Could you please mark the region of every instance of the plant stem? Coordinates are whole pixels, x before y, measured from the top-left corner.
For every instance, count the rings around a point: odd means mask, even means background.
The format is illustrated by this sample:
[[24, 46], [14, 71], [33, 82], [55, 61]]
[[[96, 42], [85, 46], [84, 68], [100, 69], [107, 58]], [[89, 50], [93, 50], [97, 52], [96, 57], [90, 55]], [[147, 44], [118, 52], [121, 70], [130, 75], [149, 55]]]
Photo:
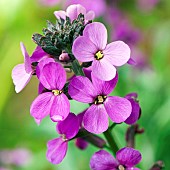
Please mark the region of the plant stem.
[[108, 128], [111, 130], [118, 124], [114, 123]]
[[103, 133], [107, 141], [110, 146], [110, 147], [112, 150], [114, 154], [119, 150], [119, 149], [111, 133], [111, 130], [109, 129]]
[[79, 75], [84, 76], [84, 73], [81, 66], [77, 60], [75, 59], [72, 63], [72, 68], [75, 74], [75, 75]]

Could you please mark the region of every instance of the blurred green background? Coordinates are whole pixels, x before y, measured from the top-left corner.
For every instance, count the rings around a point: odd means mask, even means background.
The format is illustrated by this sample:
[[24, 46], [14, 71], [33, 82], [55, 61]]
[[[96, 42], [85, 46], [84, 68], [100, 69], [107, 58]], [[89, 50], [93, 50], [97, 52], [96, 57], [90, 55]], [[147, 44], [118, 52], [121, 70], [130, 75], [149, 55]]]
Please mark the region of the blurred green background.
[[[58, 6], [52, 7], [43, 7], [37, 1], [31, 0], [0, 0], [0, 43], [0, 74], [1, 72], [0, 85], [0, 150], [8, 149], [25, 148], [29, 150], [32, 154], [31, 160], [27, 165], [19, 167], [8, 165], [0, 165], [0, 167], [7, 167], [12, 169], [27, 170], [88, 170], [90, 157], [98, 149], [90, 145], [84, 152], [74, 146], [74, 142], [70, 142], [69, 150], [65, 159], [60, 165], [52, 165], [46, 159], [46, 145], [47, 141], [56, 137], [55, 124], [50, 122], [49, 117], [42, 121], [41, 125], [38, 127], [29, 113], [30, 104], [37, 95], [38, 82], [34, 76], [28, 86], [19, 94], [15, 93], [11, 77], [11, 70], [15, 65], [23, 62], [23, 58], [19, 46], [20, 40], [24, 43], [30, 55], [36, 46], [31, 39], [33, 33], [37, 32], [41, 33], [42, 28], [46, 26], [46, 19], [55, 22], [55, 18], [53, 14], [54, 10], [62, 9]], [[138, 123], [146, 130], [144, 134], [137, 136], [137, 141], [136, 148], [140, 150], [143, 156], [143, 159], [139, 166], [143, 170], [147, 170], [156, 160], [163, 160], [166, 165], [165, 169], [170, 170], [170, 110], [170, 57], [170, 0], [162, 0], [152, 11], [146, 12], [141, 12], [133, 6], [134, 1], [122, 5], [122, 9], [125, 10], [127, 14], [133, 23], [142, 30], [144, 36], [140, 48], [146, 55], [151, 68], [140, 70], [130, 66], [125, 66], [119, 69], [120, 79], [118, 84], [113, 94], [124, 96], [130, 92], [137, 92], [139, 95], [139, 99], [142, 109], [142, 116]], [[124, 136], [127, 126], [125, 123], [116, 127], [114, 131], [117, 140], [122, 148], [125, 146]], [[71, 109], [73, 113], [78, 113], [88, 106], [83, 104], [72, 102]]]

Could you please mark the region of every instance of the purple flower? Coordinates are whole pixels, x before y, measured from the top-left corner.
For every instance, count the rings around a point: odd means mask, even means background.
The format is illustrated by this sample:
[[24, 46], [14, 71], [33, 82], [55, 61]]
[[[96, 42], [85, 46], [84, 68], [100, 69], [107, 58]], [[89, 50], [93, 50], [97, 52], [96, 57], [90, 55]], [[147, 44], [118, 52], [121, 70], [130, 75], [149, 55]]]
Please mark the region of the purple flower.
[[130, 116], [126, 119], [125, 123], [130, 124], [130, 125], [135, 124], [138, 119], [139, 119], [140, 115], [140, 111], [141, 111], [139, 103], [137, 100], [137, 95], [138, 97], [137, 93], [132, 93], [128, 94], [124, 97], [129, 100], [132, 106], [132, 111]]
[[65, 119], [68, 115], [70, 111], [70, 105], [69, 101], [67, 97], [63, 92], [62, 89], [64, 86], [66, 82], [66, 73], [64, 69], [59, 63], [51, 62], [50, 63], [45, 65], [42, 70], [40, 74], [39, 79], [42, 84], [48, 91], [41, 94], [33, 101], [30, 111], [32, 116], [36, 119], [40, 120], [42, 119], [49, 114], [50, 114], [51, 119], [54, 121], [61, 121]]
[[127, 147], [120, 149], [116, 154], [116, 159], [109, 153], [104, 150], [101, 150], [95, 153], [92, 157], [90, 161], [90, 166], [91, 170], [138, 170], [140, 169], [133, 167], [135, 166], [141, 161], [142, 157], [139, 151], [136, 150], [132, 148]]
[[38, 45], [37, 47], [34, 51], [31, 57], [29, 56], [23, 43], [20, 43], [22, 53], [24, 57], [24, 62], [23, 64], [19, 64], [14, 67], [12, 71], [12, 76], [13, 82], [15, 86], [15, 90], [17, 94], [18, 93], [27, 85], [30, 80], [32, 76], [35, 72], [35, 69], [32, 64], [34, 62], [36, 62], [45, 56], [47, 56], [47, 55]]
[[72, 113], [70, 113], [67, 118], [63, 121], [58, 123], [57, 126], [57, 131], [60, 135], [60, 137], [52, 140], [48, 141], [47, 146], [47, 152], [46, 156], [48, 160], [49, 161], [54, 164], [59, 164], [64, 158], [66, 154], [68, 146], [68, 141], [74, 137], [75, 137], [79, 130], [79, 125], [78, 118]]
[[120, 41], [116, 41], [109, 44], [107, 44], [107, 31], [104, 25], [100, 23], [96, 22], [89, 24], [85, 27], [85, 28], [83, 32], [83, 36], [78, 37], [73, 43], [73, 45], [72, 49], [73, 53], [78, 60], [82, 62], [88, 62], [92, 61], [92, 73], [97, 77], [102, 80], [108, 81], [114, 78], [116, 74], [116, 70], [115, 66], [121, 66], [125, 64], [129, 60], [130, 56], [130, 48], [124, 42]]
[[10, 150], [1, 150], [0, 153], [0, 164], [11, 165], [22, 166], [27, 165], [31, 162], [32, 154], [28, 149], [24, 148], [16, 148], [18, 149]]
[[139, 41], [141, 32], [140, 34], [140, 32], [137, 28], [133, 27], [128, 20], [129, 19], [123, 19], [123, 22], [122, 20], [118, 22], [115, 26], [115, 29], [112, 34], [114, 40], [119, 40], [123, 41], [128, 44], [131, 45], [136, 45]]
[[93, 20], [95, 16], [94, 12], [92, 11], [86, 12], [86, 9], [82, 6], [79, 4], [75, 5], [70, 5], [66, 10], [66, 12], [61, 10], [59, 11], [55, 11], [54, 14], [58, 20], [59, 19], [61, 18], [65, 20], [66, 18], [66, 16], [70, 18], [71, 20], [72, 21], [76, 19], [77, 19], [77, 18], [80, 13], [84, 15], [85, 19], [86, 22], [90, 20]]
[[91, 105], [84, 114], [83, 121], [84, 128], [90, 132], [98, 134], [103, 132], [107, 130], [108, 126], [108, 115], [113, 122], [119, 123], [123, 122], [130, 116], [132, 108], [131, 109], [131, 104], [127, 99], [116, 96], [108, 96], [112, 91], [116, 85], [116, 84], [118, 80], [118, 76], [117, 73], [115, 78], [109, 81], [103, 81], [99, 79], [92, 74], [91, 73], [92, 82], [86, 77], [80, 76], [74, 77], [71, 81], [69, 85], [68, 91], [71, 97], [76, 100], [80, 102], [86, 103], [90, 103]]
[[95, 12], [96, 16], [100, 16], [104, 14], [106, 10], [106, 5], [105, 1], [101, 0], [67, 0], [66, 4], [68, 5], [75, 4], [79, 4], [83, 6], [89, 11], [91, 10]]

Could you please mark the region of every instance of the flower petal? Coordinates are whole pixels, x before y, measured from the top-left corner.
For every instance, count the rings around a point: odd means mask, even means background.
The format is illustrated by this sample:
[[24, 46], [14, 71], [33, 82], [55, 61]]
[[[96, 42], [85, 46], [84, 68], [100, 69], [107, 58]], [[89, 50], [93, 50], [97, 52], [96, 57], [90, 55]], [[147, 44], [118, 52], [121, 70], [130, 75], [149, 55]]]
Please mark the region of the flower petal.
[[101, 151], [96, 152], [92, 157], [90, 161], [90, 168], [93, 170], [116, 170], [118, 165], [118, 162], [116, 160], [111, 154], [104, 150], [99, 150]]
[[117, 72], [115, 78], [111, 79], [113, 80], [108, 81], [104, 81], [99, 79], [95, 76], [93, 75], [95, 74], [91, 74], [92, 78], [93, 85], [95, 88], [98, 94], [106, 95], [110, 94], [116, 85], [118, 81], [118, 75]]
[[28, 73], [32, 72], [31, 63], [30, 58], [23, 43], [21, 41], [20, 46], [21, 50], [24, 57], [25, 71]]
[[67, 97], [64, 93], [62, 93], [59, 95], [54, 97], [53, 103], [51, 107], [50, 116], [51, 120], [56, 122], [57, 121], [63, 121], [68, 115], [70, 111], [70, 105], [69, 101]]
[[74, 42], [73, 43], [72, 51], [77, 60], [78, 60], [82, 62], [86, 62], [93, 61], [94, 59], [95, 54], [97, 51], [97, 49], [93, 42], [89, 40], [91, 39], [88, 38], [83, 36], [79, 36], [81, 37], [76, 38]]
[[102, 133], [108, 129], [108, 116], [106, 111], [104, 107], [105, 106], [101, 104], [97, 105], [93, 104], [94, 105], [91, 105], [85, 113], [83, 119], [84, 128], [88, 131], [92, 133], [98, 134]]
[[30, 111], [31, 115], [36, 119], [42, 119], [47, 116], [50, 112], [51, 106], [53, 102], [54, 98], [53, 97], [53, 93], [49, 92], [45, 92], [47, 93], [40, 94], [33, 102], [31, 106]]
[[107, 42], [107, 31], [105, 27], [102, 23], [97, 22], [93, 22], [93, 23], [87, 25], [84, 30], [83, 32], [83, 36], [84, 36], [90, 39], [93, 44], [95, 44], [97, 48], [97, 50], [101, 50], [105, 49]]
[[87, 110], [86, 108], [85, 110], [77, 115], [79, 123], [79, 124], [80, 129], [83, 125], [82, 124], [84, 115]]
[[140, 107], [138, 102], [137, 102], [133, 99], [128, 99], [131, 103], [132, 107], [132, 111], [129, 117], [126, 119], [125, 123], [130, 124], [130, 125], [136, 123], [137, 119], [138, 120], [140, 116]]
[[128, 62], [128, 61], [130, 58], [130, 50], [129, 46], [122, 41], [116, 41], [114, 42], [113, 42], [107, 45], [105, 49], [103, 50], [104, 58], [105, 58], [113, 64], [111, 65], [117, 66], [121, 66]]
[[130, 115], [132, 110], [132, 108], [131, 104], [127, 99], [115, 96], [110, 96], [105, 100], [104, 105], [109, 116], [112, 121], [116, 123], [120, 123], [125, 121]]
[[102, 60], [97, 61], [99, 60], [94, 60], [92, 64], [92, 73], [98, 78], [102, 80], [107, 81], [112, 80], [116, 75], [116, 68], [110, 63], [106, 60], [104, 59], [100, 59]]
[[32, 76], [32, 72], [28, 73], [25, 71], [25, 65], [23, 64], [19, 64], [13, 68], [12, 72], [12, 76], [13, 82], [15, 86], [15, 90], [17, 94], [18, 93], [27, 85], [30, 80]]
[[136, 165], [141, 161], [142, 157], [140, 152], [132, 148], [126, 147], [124, 148], [123, 148], [116, 153], [116, 158], [119, 162], [121, 164], [127, 167], [132, 167]]
[[51, 62], [55, 62], [56, 61], [52, 58], [46, 58], [42, 60], [38, 63], [38, 64], [36, 68], [36, 74], [38, 78], [39, 78], [43, 68], [45, 65]]
[[71, 20], [72, 21], [76, 19], [77, 19], [77, 18], [80, 13], [84, 15], [86, 14], [86, 10], [82, 5], [78, 4], [74, 5], [76, 4], [72, 5], [71, 5], [67, 8], [66, 13], [67, 15]]
[[86, 13], [88, 14], [85, 15], [85, 20], [89, 21], [94, 19], [95, 18], [95, 14], [94, 11], [90, 11]]
[[51, 63], [45, 65], [42, 70], [42, 74], [41, 72], [39, 80], [40, 80], [40, 81], [43, 85], [43, 86], [49, 90], [61, 90], [64, 86], [66, 82], [66, 73], [64, 69], [61, 64], [52, 62], [49, 62]]
[[81, 76], [77, 76], [73, 78], [70, 83], [68, 88], [68, 92], [71, 97], [75, 100], [79, 101], [80, 102], [86, 103], [90, 103], [94, 102], [95, 96], [96, 98], [96, 93], [94, 88], [90, 80], [86, 77]]
[[79, 129], [79, 123], [78, 118], [75, 114], [71, 113], [70, 113], [65, 120], [64, 120], [60, 122], [59, 121], [56, 127], [59, 134], [63, 134], [65, 135], [67, 139], [71, 139], [78, 133]]
[[39, 83], [38, 88], [38, 94], [39, 94], [43, 93], [44, 89], [45, 89], [43, 85], [41, 84], [43, 83]]
[[30, 58], [31, 62], [37, 62], [41, 60], [42, 58], [47, 57], [48, 57], [48, 54], [45, 52], [44, 51], [40, 46], [37, 46], [32, 55]]
[[55, 11], [54, 14], [58, 20], [59, 19], [61, 18], [65, 20], [66, 18], [66, 12], [61, 10], [59, 11]]
[[63, 141], [62, 138], [58, 138], [56, 139], [55, 139], [48, 141], [47, 146], [47, 151], [46, 156], [48, 161], [54, 164], [58, 164], [61, 163], [65, 156], [68, 148], [68, 143]]

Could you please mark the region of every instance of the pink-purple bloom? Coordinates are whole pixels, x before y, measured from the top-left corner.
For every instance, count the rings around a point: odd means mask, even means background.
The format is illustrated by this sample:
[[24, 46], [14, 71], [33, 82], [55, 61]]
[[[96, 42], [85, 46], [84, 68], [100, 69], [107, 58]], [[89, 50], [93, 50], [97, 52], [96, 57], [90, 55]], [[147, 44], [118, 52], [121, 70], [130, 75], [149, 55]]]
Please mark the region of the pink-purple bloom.
[[36, 120], [40, 120], [47, 116], [49, 114], [50, 114], [50, 118], [54, 121], [61, 121], [65, 119], [68, 115], [70, 111], [70, 105], [69, 101], [67, 97], [63, 92], [62, 90], [66, 82], [66, 73], [64, 69], [61, 65], [61, 64], [55, 62], [51, 62], [47, 64], [46, 64], [41, 71], [39, 78], [39, 79], [41, 83], [47, 90], [47, 91], [39, 95], [33, 102], [30, 109], [31, 114]]
[[40, 48], [42, 47], [37, 46], [33, 53], [31, 57], [29, 56], [23, 43], [20, 43], [22, 53], [24, 57], [24, 62], [23, 64], [19, 64], [14, 67], [12, 71], [12, 76], [13, 82], [15, 86], [15, 90], [17, 94], [18, 93], [27, 85], [30, 80], [32, 76], [35, 72], [35, 69], [33, 65], [31, 64], [34, 62], [36, 62], [48, 55]]
[[89, 11], [87, 12], [85, 8], [79, 4], [75, 5], [71, 5], [65, 10], [67, 11], [61, 11], [63, 10], [57, 11], [55, 11], [54, 14], [58, 20], [59, 19], [61, 18], [65, 20], [66, 18], [66, 16], [70, 18], [71, 20], [72, 21], [76, 19], [77, 19], [77, 18], [80, 13], [84, 15], [85, 19], [86, 22], [90, 20], [93, 20], [95, 16], [94, 12], [93, 11]]
[[126, 119], [125, 123], [129, 124], [131, 125], [136, 123], [140, 116], [140, 111], [141, 111], [139, 103], [137, 100], [138, 95], [136, 94], [138, 93], [130, 93], [126, 95], [125, 98], [129, 100], [132, 106], [132, 111], [130, 116]]
[[117, 41], [107, 44], [107, 31], [105, 27], [102, 23], [94, 22], [92, 23], [87, 25], [84, 30], [83, 32], [83, 36], [79, 36], [74, 42], [73, 44], [72, 51], [74, 55], [79, 61], [84, 62], [88, 62], [92, 61], [92, 73], [97, 77], [102, 80], [108, 81], [112, 79], [116, 76], [116, 70], [115, 66], [121, 66], [125, 64], [129, 60], [130, 56], [130, 49], [127, 44], [121, 41]]
[[49, 161], [54, 164], [58, 164], [63, 160], [66, 155], [68, 147], [68, 141], [73, 138], [75, 137], [79, 130], [79, 122], [77, 116], [72, 113], [70, 113], [67, 118], [63, 121], [58, 123], [56, 127], [57, 132], [60, 134], [60, 137], [52, 140], [48, 141], [47, 146], [47, 154], [46, 154], [48, 161]]
[[130, 116], [132, 109], [131, 104], [127, 99], [116, 96], [108, 96], [112, 91], [116, 85], [116, 84], [118, 80], [118, 76], [117, 73], [115, 78], [109, 81], [103, 81], [94, 76], [92, 72], [91, 76], [92, 80], [91, 82], [87, 77], [79, 76], [74, 77], [71, 81], [69, 85], [68, 91], [71, 97], [75, 100], [85, 103], [90, 103], [91, 105], [90, 106], [85, 113], [83, 119], [83, 124], [85, 129], [90, 132], [98, 134], [103, 132], [107, 130], [109, 124], [108, 119], [108, 115], [113, 122], [119, 123], [123, 122]]
[[132, 148], [126, 147], [121, 149], [116, 153], [116, 159], [109, 153], [107, 151], [103, 150], [101, 150], [95, 153], [92, 157], [90, 161], [90, 166], [91, 170], [139, 170], [139, 169], [135, 167], [140, 161], [141, 161], [142, 157], [139, 151], [136, 150]]
[[95, 12], [96, 16], [100, 16], [104, 14], [106, 10], [106, 2], [103, 0], [67, 0], [66, 4], [68, 5], [75, 4], [79, 4], [83, 6], [89, 11], [91, 10]]

